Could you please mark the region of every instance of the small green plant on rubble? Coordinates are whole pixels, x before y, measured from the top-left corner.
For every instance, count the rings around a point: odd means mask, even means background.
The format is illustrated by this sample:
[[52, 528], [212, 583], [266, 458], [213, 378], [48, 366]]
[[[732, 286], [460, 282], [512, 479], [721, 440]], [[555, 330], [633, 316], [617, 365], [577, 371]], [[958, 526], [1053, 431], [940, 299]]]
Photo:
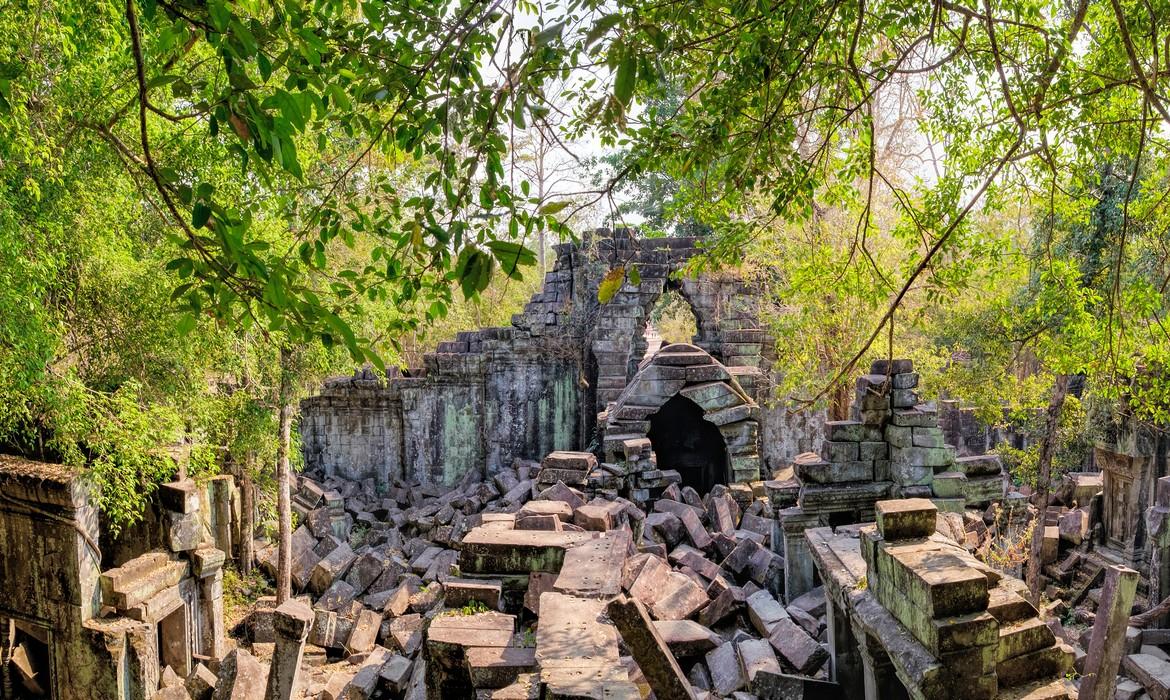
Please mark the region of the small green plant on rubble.
[[535, 633], [531, 627], [525, 629], [520, 633], [514, 636], [513, 640], [516, 646], [522, 648], [531, 648], [536, 646], [536, 642]]
[[863, 575], [857, 582], [855, 585], [856, 590], [863, 591], [868, 589], [868, 583], [867, 576]]
[[274, 593], [271, 584], [258, 568], [254, 568], [250, 574], [246, 575], [239, 572], [235, 567], [225, 566], [223, 570], [223, 595], [225, 624], [229, 629], [234, 626], [246, 616], [258, 598]]
[[482, 613], [489, 612], [489, 608], [483, 603], [477, 600], [470, 601], [460, 608], [460, 615], [467, 616]]
[[355, 549], [361, 546], [364, 542], [369, 532], [369, 526], [365, 524], [356, 524], [351, 529], [349, 537], [349, 543], [351, 547]]

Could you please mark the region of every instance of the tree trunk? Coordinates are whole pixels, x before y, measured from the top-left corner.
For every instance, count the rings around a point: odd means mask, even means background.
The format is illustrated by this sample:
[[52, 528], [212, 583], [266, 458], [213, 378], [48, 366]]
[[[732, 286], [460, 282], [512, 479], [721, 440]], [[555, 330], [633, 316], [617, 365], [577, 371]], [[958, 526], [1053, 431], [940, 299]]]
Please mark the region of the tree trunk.
[[290, 469], [289, 458], [293, 412], [292, 361], [292, 349], [282, 346], [280, 354], [279, 423], [279, 440], [277, 448], [277, 514], [279, 525], [278, 572], [276, 584], [277, 605], [281, 604], [291, 598], [291, 536]]
[[254, 492], [254, 487], [251, 476], [254, 465], [254, 455], [249, 451], [242, 470], [240, 486], [241, 492], [241, 539], [239, 557], [239, 567], [242, 573], [246, 575], [251, 573], [254, 557], [253, 539], [255, 531], [254, 514], [255, 507]]
[[14, 652], [15, 638], [15, 618], [0, 619], [0, 627], [3, 631], [2, 639], [0, 645], [0, 698], [9, 699], [15, 697], [11, 674], [11, 663]]
[[1051, 465], [1056, 446], [1060, 415], [1068, 392], [1070, 376], [1066, 374], [1056, 375], [1055, 384], [1047, 412], [1045, 429], [1040, 448], [1036, 489], [1036, 499], [1037, 515], [1033, 529], [1031, 547], [1027, 566], [1026, 577], [1030, 598], [1033, 605], [1039, 606], [1040, 596], [1040, 557], [1043, 544], [1046, 511], [1048, 506], [1051, 476]]
[[1148, 626], [1166, 614], [1170, 613], [1170, 596], [1161, 600], [1158, 604], [1142, 613], [1129, 617], [1129, 626], [1141, 629]]
[[829, 416], [829, 420], [836, 421], [848, 420], [850, 417], [851, 402], [850, 401], [853, 388], [850, 384], [844, 383], [832, 390], [830, 395]]

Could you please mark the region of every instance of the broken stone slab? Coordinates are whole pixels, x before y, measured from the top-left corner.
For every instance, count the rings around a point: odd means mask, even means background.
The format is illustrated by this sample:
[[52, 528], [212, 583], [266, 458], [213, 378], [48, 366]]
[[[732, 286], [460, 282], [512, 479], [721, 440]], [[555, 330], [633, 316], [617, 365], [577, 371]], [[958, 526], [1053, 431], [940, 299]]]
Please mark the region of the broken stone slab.
[[185, 681], [184, 686], [192, 700], [209, 700], [213, 694], [218, 677], [207, 666], [197, 662]]
[[392, 620], [390, 624], [390, 638], [397, 649], [407, 656], [413, 656], [421, 645], [425, 623], [421, 615], [414, 613], [408, 613]]
[[705, 557], [702, 552], [689, 548], [685, 549], [681, 546], [670, 553], [669, 559], [681, 566], [690, 568], [705, 578], [709, 583], [722, 575], [722, 569], [715, 563]]
[[827, 604], [827, 600], [825, 590], [823, 586], [817, 586], [789, 602], [787, 607], [800, 609], [814, 618], [824, 617]]
[[356, 671], [342, 689], [339, 698], [343, 700], [368, 700], [378, 686], [382, 667], [391, 658], [391, 652], [383, 647], [378, 646], [373, 649], [358, 666]]
[[532, 516], [554, 516], [564, 522], [573, 522], [574, 508], [562, 500], [534, 500], [526, 503], [516, 514], [517, 519]]
[[648, 558], [643, 563], [632, 584], [626, 589], [629, 594], [647, 606], [651, 606], [664, 594], [671, 572], [670, 566], [663, 558], [647, 554]]
[[708, 627], [713, 627], [729, 617], [737, 613], [744, 608], [748, 594], [744, 589], [738, 586], [730, 586], [719, 592], [711, 602], [700, 612], [699, 622]]
[[573, 523], [585, 530], [603, 532], [613, 529], [616, 524], [616, 517], [617, 511], [612, 507], [590, 504], [586, 504], [575, 509], [573, 515]]
[[782, 671], [775, 652], [769, 642], [765, 639], [748, 639], [738, 642], [737, 648], [749, 685], [754, 683], [756, 676], [762, 672], [778, 674]]
[[555, 515], [528, 515], [516, 518], [514, 530], [530, 530], [559, 532], [564, 530], [564, 523]]
[[709, 598], [704, 588], [686, 575], [672, 571], [667, 576], [660, 594], [650, 606], [651, 611], [657, 620], [679, 620], [689, 618], [709, 603]]
[[565, 554], [564, 563], [554, 584], [554, 591], [584, 597], [612, 598], [620, 592], [623, 569], [631, 543], [630, 533], [623, 531], [612, 531], [601, 537], [581, 543], [568, 549]]
[[541, 463], [541, 468], [567, 469], [588, 472], [599, 465], [596, 456], [590, 452], [560, 451], [554, 451], [545, 456]]
[[502, 583], [499, 579], [482, 579], [450, 578], [444, 583], [445, 597], [445, 605], [449, 608], [459, 608], [473, 603], [478, 603], [490, 610], [500, 610]]
[[654, 626], [658, 633], [675, 657], [680, 658], [700, 657], [720, 645], [723, 641], [715, 632], [699, 623], [691, 620], [668, 620], [664, 621], [654, 621]]
[[619, 657], [617, 628], [605, 622], [606, 601], [581, 598], [548, 591], [540, 598], [540, 621], [536, 635], [536, 658], [543, 669], [559, 666], [570, 666], [617, 665]]
[[229, 651], [220, 664], [215, 690], [211, 700], [262, 700], [265, 694], [267, 674], [261, 663], [245, 650], [238, 648]]
[[397, 697], [406, 691], [409, 683], [413, 663], [410, 659], [400, 654], [393, 654], [383, 665], [379, 672], [378, 687], [384, 692], [388, 693], [392, 696]]
[[321, 595], [337, 580], [343, 576], [356, 557], [348, 543], [343, 542], [322, 558], [314, 568], [310, 577], [309, 588], [316, 595]]
[[535, 649], [531, 647], [473, 647], [466, 650], [466, 661], [472, 686], [478, 689], [497, 689], [504, 688], [516, 682], [521, 674], [533, 673], [538, 670], [535, 655]]
[[351, 654], [366, 652], [373, 648], [381, 625], [382, 615], [378, 612], [363, 608], [354, 622], [352, 630], [346, 644], [347, 651]]
[[732, 498], [724, 492], [720, 495], [709, 494], [706, 509], [709, 519], [715, 532], [730, 535], [736, 528], [737, 523], [733, 513], [737, 508]]
[[358, 555], [351, 564], [344, 580], [352, 586], [357, 596], [366, 592], [370, 587], [383, 573], [390, 564], [391, 560], [389, 552], [385, 548], [380, 548]]
[[727, 696], [743, 688], [748, 684], [741, 665], [736, 646], [733, 642], [728, 641], [713, 650], [706, 655], [706, 663], [711, 679], [712, 688], [718, 695]]
[[767, 590], [760, 590], [748, 596], [745, 602], [748, 610], [748, 615], [753, 627], [763, 636], [767, 638], [780, 620], [788, 618], [789, 614], [781, 604]]
[[580, 493], [571, 488], [561, 481], [559, 481], [540, 492], [539, 496], [542, 500], [563, 502], [573, 509], [585, 504], [585, 500]]
[[791, 618], [786, 617], [777, 621], [768, 637], [769, 641], [779, 654], [791, 667], [804, 674], [811, 675], [823, 666], [828, 657], [828, 652]]
[[610, 601], [606, 608], [609, 617], [614, 623], [638, 665], [641, 669], [656, 697], [669, 698], [694, 698], [694, 694], [671, 650], [650, 619], [645, 607], [635, 599], [620, 596]]
[[473, 694], [473, 687], [467, 660], [467, 650], [476, 647], [493, 647], [500, 648], [508, 646], [515, 630], [515, 617], [494, 611], [470, 615], [439, 615], [432, 620], [426, 635], [427, 686], [428, 692], [441, 693], [437, 697], [468, 697]]
[[465, 535], [461, 544], [459, 566], [463, 573], [498, 575], [503, 574], [525, 574], [535, 571], [557, 573], [563, 565], [565, 549], [597, 537], [597, 533], [496, 530], [475, 527]]
[[685, 534], [685, 529], [680, 519], [674, 513], [658, 512], [653, 512], [646, 517], [645, 523], [650, 529], [651, 536], [664, 543], [669, 547], [675, 547], [682, 539]]
[[337, 580], [325, 591], [321, 595], [317, 600], [316, 607], [325, 610], [338, 612], [348, 608], [356, 597], [356, 593], [351, 585], [342, 580]]

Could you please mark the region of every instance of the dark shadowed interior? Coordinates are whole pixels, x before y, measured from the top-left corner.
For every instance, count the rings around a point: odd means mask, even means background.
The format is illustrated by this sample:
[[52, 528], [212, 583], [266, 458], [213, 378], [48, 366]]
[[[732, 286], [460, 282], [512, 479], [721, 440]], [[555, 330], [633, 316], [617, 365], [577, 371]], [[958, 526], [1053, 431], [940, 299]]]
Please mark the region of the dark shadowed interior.
[[716, 484], [726, 484], [727, 456], [726, 444], [718, 428], [704, 419], [702, 409], [692, 401], [682, 396], [676, 395], [666, 402], [650, 419], [651, 427], [648, 435], [656, 455], [659, 469], [675, 469], [682, 475], [682, 486], [691, 486], [701, 493], [706, 493]]

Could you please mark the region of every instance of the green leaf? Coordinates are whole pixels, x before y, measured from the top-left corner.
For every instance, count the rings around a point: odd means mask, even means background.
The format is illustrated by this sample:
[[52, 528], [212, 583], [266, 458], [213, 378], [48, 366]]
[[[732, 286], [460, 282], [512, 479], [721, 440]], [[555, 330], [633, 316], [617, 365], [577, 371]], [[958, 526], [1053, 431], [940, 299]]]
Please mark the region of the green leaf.
[[564, 209], [572, 203], [570, 200], [560, 200], [562, 201], [553, 202], [543, 205], [538, 209], [537, 214], [543, 216], [548, 216], [556, 214]]
[[507, 241], [492, 241], [486, 244], [500, 264], [501, 268], [509, 278], [519, 280], [523, 278], [519, 268], [523, 266], [530, 266], [536, 262], [536, 256], [534, 252], [519, 244]]
[[183, 313], [180, 317], [176, 324], [176, 329], [181, 336], [186, 336], [194, 329], [197, 324], [196, 318], [191, 313]]
[[616, 72], [614, 92], [615, 98], [624, 106], [628, 104], [633, 95], [637, 74], [637, 56], [630, 52], [621, 61]]
[[637, 266], [632, 263], [628, 271], [628, 278], [630, 283], [635, 286], [639, 286], [641, 282], [640, 273]]
[[622, 19], [622, 15], [617, 13], [604, 16], [598, 20], [586, 35], [585, 40], [585, 45], [590, 46], [603, 36], [605, 33], [620, 23]]
[[605, 304], [612, 300], [620, 289], [625, 279], [625, 269], [622, 265], [609, 270], [599, 283], [598, 294], [598, 301]]
[[200, 201], [195, 204], [192, 211], [192, 226], [197, 229], [204, 227], [207, 223], [212, 212], [210, 207], [204, 202]]

